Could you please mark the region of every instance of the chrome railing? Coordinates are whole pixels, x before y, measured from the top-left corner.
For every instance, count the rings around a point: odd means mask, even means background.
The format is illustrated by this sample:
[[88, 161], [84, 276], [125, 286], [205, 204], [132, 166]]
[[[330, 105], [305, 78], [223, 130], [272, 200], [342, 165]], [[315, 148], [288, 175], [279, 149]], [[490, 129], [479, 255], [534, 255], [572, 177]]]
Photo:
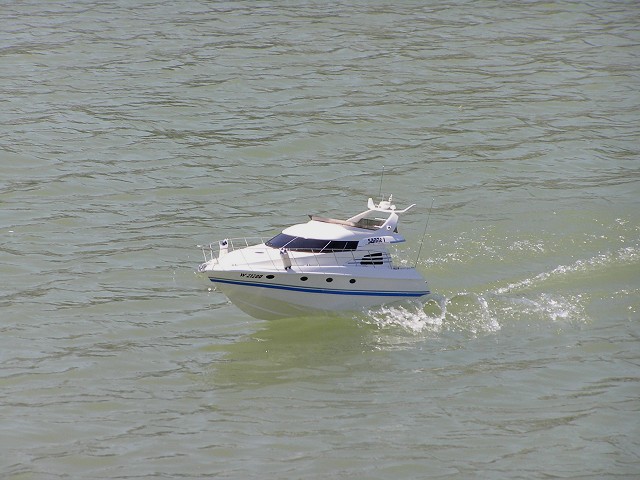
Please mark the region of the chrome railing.
[[375, 268], [376, 267], [400, 269], [413, 267], [397, 266], [393, 264], [392, 254], [385, 250], [330, 250], [316, 251], [296, 249], [277, 249], [263, 245], [267, 239], [261, 237], [230, 238], [206, 245], [198, 245], [202, 250], [205, 263], [212, 261], [227, 253], [238, 250], [249, 252], [253, 249], [259, 250], [267, 254], [257, 263], [254, 258], [249, 259], [242, 253], [243, 262], [248, 268], [258, 270], [268, 265], [275, 270], [286, 269], [294, 267], [327, 266], [346, 266]]
[[224, 248], [222, 243], [227, 242], [227, 252], [250, 247], [257, 247], [269, 240], [262, 237], [246, 237], [242, 238], [234, 238], [221, 240], [216, 243], [212, 243], [207, 245], [198, 245], [202, 250], [205, 262], [205, 263], [219, 257], [220, 251]]

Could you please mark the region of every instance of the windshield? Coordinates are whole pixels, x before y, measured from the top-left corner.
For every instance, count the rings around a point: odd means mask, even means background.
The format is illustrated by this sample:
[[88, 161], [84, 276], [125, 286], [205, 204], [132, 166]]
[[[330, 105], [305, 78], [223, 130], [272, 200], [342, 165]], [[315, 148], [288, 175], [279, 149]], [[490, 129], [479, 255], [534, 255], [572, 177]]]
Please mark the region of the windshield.
[[285, 248], [289, 250], [316, 252], [324, 252], [347, 251], [356, 250], [358, 245], [358, 241], [340, 241], [313, 239], [308, 239], [300, 237], [296, 237], [282, 233], [277, 235], [265, 243], [268, 246], [274, 248]]

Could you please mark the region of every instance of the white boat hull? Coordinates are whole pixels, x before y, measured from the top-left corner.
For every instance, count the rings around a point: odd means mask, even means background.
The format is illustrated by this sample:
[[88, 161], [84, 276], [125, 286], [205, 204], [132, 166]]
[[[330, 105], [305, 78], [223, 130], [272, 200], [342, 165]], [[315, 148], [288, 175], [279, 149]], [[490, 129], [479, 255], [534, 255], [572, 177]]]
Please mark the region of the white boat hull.
[[386, 269], [385, 276], [354, 277], [350, 275], [333, 273], [289, 272], [274, 274], [269, 272], [261, 273], [253, 271], [208, 271], [207, 276], [228, 299], [246, 313], [260, 319], [272, 319], [313, 314], [322, 312], [355, 311], [409, 299], [415, 299], [429, 293], [427, 284], [418, 274], [414, 275], [412, 270], [406, 269], [391, 270], [396, 275], [389, 275], [390, 269]]

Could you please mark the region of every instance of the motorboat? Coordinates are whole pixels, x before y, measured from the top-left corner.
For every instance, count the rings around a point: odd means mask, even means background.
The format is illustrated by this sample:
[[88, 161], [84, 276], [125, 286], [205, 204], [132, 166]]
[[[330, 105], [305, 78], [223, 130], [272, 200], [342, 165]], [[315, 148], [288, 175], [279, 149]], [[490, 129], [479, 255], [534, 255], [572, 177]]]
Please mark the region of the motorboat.
[[414, 204], [402, 210], [397, 209], [390, 195], [388, 199], [376, 203], [369, 197], [366, 211], [344, 220], [311, 215], [308, 222], [288, 227], [272, 238], [228, 238], [206, 246], [201, 246], [205, 260], [198, 268], [234, 305], [255, 318], [268, 319], [311, 315], [324, 312], [357, 311], [409, 299], [417, 299], [430, 293], [427, 282], [415, 267], [394, 264], [389, 246], [406, 241], [398, 232], [399, 216], [412, 208]]

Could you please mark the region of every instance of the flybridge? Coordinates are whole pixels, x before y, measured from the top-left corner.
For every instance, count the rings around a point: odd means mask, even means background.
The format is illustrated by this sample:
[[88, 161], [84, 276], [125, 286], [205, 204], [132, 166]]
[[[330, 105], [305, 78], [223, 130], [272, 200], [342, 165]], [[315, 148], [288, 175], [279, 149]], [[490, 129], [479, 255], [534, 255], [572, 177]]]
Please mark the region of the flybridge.
[[[396, 210], [396, 206], [392, 204], [392, 195], [390, 195], [388, 200], [383, 200], [377, 206], [374, 202], [372, 198], [368, 198], [368, 210], [346, 220], [342, 220], [313, 215], [309, 215], [310, 219], [315, 221], [350, 227], [372, 230], [378, 230], [384, 227], [387, 222], [392, 225], [394, 231], [398, 221], [397, 215], [405, 213], [417, 204], [413, 204], [402, 210]], [[385, 213], [389, 215], [387, 218], [370, 218], [377, 213]], [[392, 222], [387, 221], [392, 220]], [[386, 229], [391, 230], [391, 228]]]
[[[362, 244], [367, 245], [374, 243], [396, 243], [403, 242], [404, 238], [398, 234], [397, 224], [399, 220], [399, 216], [415, 206], [415, 203], [402, 210], [397, 210], [396, 206], [392, 204], [392, 195], [387, 201], [381, 201], [377, 206], [370, 197], [368, 201], [368, 210], [354, 216], [346, 220], [310, 215], [310, 221], [305, 224], [300, 224], [289, 227], [282, 233], [295, 237], [300, 237], [308, 239], [339, 240], [356, 240]], [[362, 241], [370, 238], [375, 238], [375, 240], [362, 243]], [[375, 237], [370, 237], [372, 231], [377, 233]]]

